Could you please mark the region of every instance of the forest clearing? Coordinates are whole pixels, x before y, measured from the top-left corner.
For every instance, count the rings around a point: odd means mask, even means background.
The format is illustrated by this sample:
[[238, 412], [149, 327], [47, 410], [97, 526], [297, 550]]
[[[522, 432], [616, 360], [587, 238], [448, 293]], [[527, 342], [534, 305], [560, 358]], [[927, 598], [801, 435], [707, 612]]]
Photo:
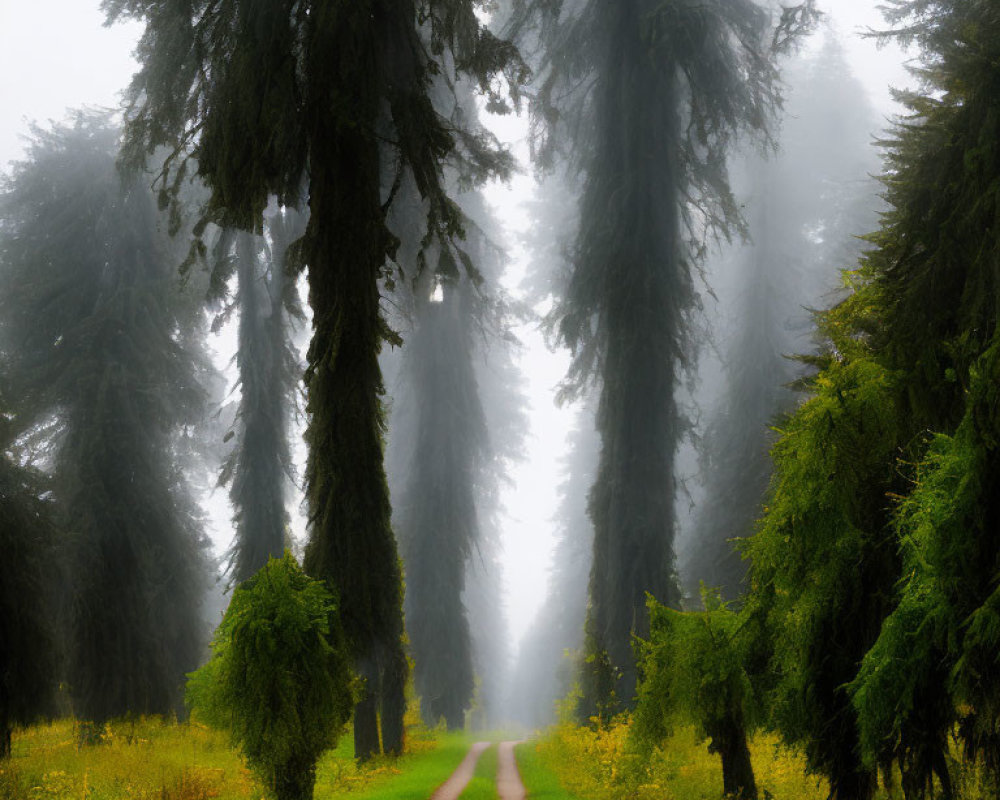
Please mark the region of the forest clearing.
[[0, 10], [0, 333], [0, 800], [341, 800], [982, 800], [1000, 795], [1000, 4], [989, 0], [452, 0], [49, 0]]

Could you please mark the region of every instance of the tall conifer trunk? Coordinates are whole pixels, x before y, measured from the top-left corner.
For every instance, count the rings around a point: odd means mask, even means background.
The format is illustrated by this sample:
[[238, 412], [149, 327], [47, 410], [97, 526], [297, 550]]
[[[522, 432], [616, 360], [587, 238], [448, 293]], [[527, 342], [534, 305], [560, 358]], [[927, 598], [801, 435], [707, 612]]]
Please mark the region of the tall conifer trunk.
[[469, 287], [446, 284], [441, 303], [420, 296], [417, 301], [418, 326], [411, 337], [409, 359], [410, 401], [415, 407], [416, 427], [399, 519], [406, 569], [406, 621], [414, 663], [414, 680], [425, 722], [432, 727], [443, 717], [449, 730], [462, 730], [473, 697], [474, 683], [471, 634], [467, 612], [462, 600], [470, 557], [475, 557], [481, 540], [475, 494], [481, 479], [485, 440], [485, 425], [472, 360], [466, 292]]
[[[399, 753], [402, 743], [401, 685], [406, 671], [399, 669], [402, 644], [401, 576], [390, 520], [390, 506], [383, 464], [384, 414], [382, 404], [383, 384], [378, 359], [383, 333], [378, 282], [390, 245], [380, 201], [380, 155], [375, 130], [379, 110], [377, 38], [384, 12], [379, 3], [355, 2], [314, 7], [308, 41], [312, 123], [309, 140], [328, 151], [323, 159], [315, 159], [310, 175], [310, 221], [305, 245], [314, 333], [309, 353], [307, 377], [309, 412], [307, 486], [312, 532], [305, 559], [306, 572], [327, 582], [339, 596], [340, 616], [365, 687], [354, 716], [356, 757], [365, 759], [380, 752], [376, 712], [382, 692], [384, 722], [390, 720], [399, 729], [382, 731], [386, 751]], [[347, 104], [354, 113], [337, 117], [337, 104]], [[345, 118], [362, 122], [354, 125], [341, 124]]]
[[[649, 634], [645, 595], [649, 591], [662, 603], [675, 606], [680, 596], [672, 575], [674, 456], [680, 427], [674, 394], [684, 311], [692, 296], [681, 243], [676, 148], [679, 143], [678, 91], [675, 62], [654, 60], [642, 38], [646, 0], [601, 4], [597, 29], [606, 31], [595, 113], [599, 126], [593, 162], [583, 196], [582, 219], [596, 222], [582, 235], [571, 295], [581, 290], [576, 284], [597, 282], [601, 289], [596, 306], [604, 336], [601, 347], [603, 385], [597, 421], [603, 447], [589, 509], [596, 530], [587, 627], [590, 653], [606, 653], [613, 671], [620, 676], [614, 688], [617, 704], [631, 705], [637, 680], [630, 636]], [[590, 694], [584, 704], [603, 713], [616, 711], [616, 702]]]
[[237, 238], [237, 304], [240, 310], [238, 364], [242, 389], [240, 409], [241, 427], [239, 450], [236, 454], [230, 496], [236, 508], [237, 539], [232, 552], [232, 575], [237, 584], [249, 579], [273, 557], [280, 558], [284, 551], [287, 516], [284, 501], [284, 475], [288, 459], [286, 385], [284, 380], [285, 338], [285, 317], [283, 312], [284, 270], [284, 251], [288, 243], [276, 236], [274, 261], [269, 277], [261, 267], [253, 235], [243, 232]]
[[[130, 16], [145, 20], [141, 69], [133, 80], [124, 160], [139, 165], [159, 144], [169, 146], [178, 161], [166, 168], [164, 196], [179, 211], [178, 188], [189, 154], [212, 193], [202, 220], [247, 230], [258, 229], [270, 196], [295, 205], [306, 182], [311, 215], [299, 257], [307, 269], [315, 328], [307, 368], [310, 454], [306, 477], [311, 533], [304, 566], [338, 593], [343, 625], [356, 667], [366, 679], [365, 697], [356, 716], [356, 753], [364, 759], [379, 750], [375, 708], [382, 712], [381, 749], [394, 753], [402, 750], [403, 687], [407, 670], [402, 645], [401, 583], [383, 464], [383, 387], [377, 357], [388, 329], [380, 313], [378, 282], [395, 242], [385, 226], [396, 193], [379, 194], [402, 176], [383, 174], [383, 168], [409, 172], [427, 205], [427, 224], [441, 244], [461, 238], [462, 219], [442, 180], [445, 160], [468, 161], [477, 175], [506, 176], [512, 160], [480, 132], [436, 112], [429, 94], [431, 78], [450, 65], [485, 89], [494, 108], [505, 104], [497, 85], [518, 86], [526, 71], [514, 47], [483, 30], [473, 0], [438, 0], [417, 5], [413, 0], [361, 0], [303, 3], [292, 0], [231, 0], [219, 14], [187, 0], [107, 0], [109, 20]], [[424, 31], [432, 33], [430, 47], [421, 42]], [[196, 241], [191, 258], [205, 247]]]

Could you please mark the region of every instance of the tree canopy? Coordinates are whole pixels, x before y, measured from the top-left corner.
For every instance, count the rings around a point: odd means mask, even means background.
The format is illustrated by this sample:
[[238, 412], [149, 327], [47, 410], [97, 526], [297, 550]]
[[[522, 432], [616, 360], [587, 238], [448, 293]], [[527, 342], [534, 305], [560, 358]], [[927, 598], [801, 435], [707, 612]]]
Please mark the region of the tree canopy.
[[297, 322], [304, 318], [295, 281], [286, 268], [289, 251], [306, 226], [302, 215], [293, 209], [271, 209], [265, 220], [265, 234], [259, 237], [246, 232], [224, 232], [213, 249], [216, 262], [212, 277], [214, 285], [225, 286], [234, 271], [236, 276], [236, 294], [216, 318], [221, 323], [235, 310], [239, 313], [237, 363], [240, 396], [233, 433], [236, 441], [222, 468], [219, 484], [229, 484], [237, 532], [229, 552], [231, 576], [236, 583], [251, 577], [271, 559], [284, 553], [290, 521], [286, 502], [293, 469], [289, 439], [292, 416], [297, 411], [302, 367], [291, 338]]
[[996, 367], [995, 216], [997, 195], [997, 78], [998, 16], [985, 4], [892, 1], [886, 8], [892, 36], [921, 45], [923, 91], [900, 96], [910, 111], [887, 138], [886, 198], [890, 207], [879, 230], [868, 238], [874, 248], [848, 276], [854, 293], [821, 319], [828, 343], [812, 385], [814, 394], [785, 425], [775, 451], [777, 474], [760, 531], [749, 544], [753, 579], [748, 611], [766, 616], [773, 626], [775, 715], [786, 738], [804, 744], [812, 768], [828, 776], [836, 796], [871, 797], [876, 767], [897, 763], [907, 798], [953, 792], [947, 757], [949, 732], [956, 726], [969, 751], [996, 771], [995, 621], [994, 595], [998, 553], [990, 533], [996, 512], [995, 391]]
[[[272, 195], [283, 205], [297, 205], [304, 185], [311, 217], [292, 263], [307, 266], [314, 331], [306, 371], [309, 457], [306, 474], [311, 533], [305, 561], [307, 573], [326, 580], [338, 593], [344, 630], [367, 689], [355, 713], [355, 747], [362, 759], [380, 751], [401, 752], [405, 659], [402, 648], [402, 589], [382, 457], [384, 427], [383, 386], [377, 358], [382, 342], [393, 338], [381, 315], [379, 284], [398, 245], [385, 220], [405, 175], [409, 175], [426, 204], [427, 228], [451, 266], [468, 263], [454, 243], [463, 234], [462, 219], [442, 180], [445, 161], [452, 159], [471, 175], [505, 174], [512, 161], [485, 132], [445, 118], [436, 110], [430, 90], [435, 74], [465, 75], [487, 94], [493, 108], [504, 107], [497, 77], [516, 88], [524, 70], [513, 46], [492, 36], [479, 21], [473, 0], [446, 0], [418, 5], [411, 0], [257, 3], [248, 1], [107, 0], [109, 20], [135, 16], [147, 24], [139, 49], [141, 66], [131, 86], [124, 159], [135, 165], [161, 144], [170, 149], [161, 187], [168, 204], [191, 163], [210, 189], [205, 220], [256, 231]], [[376, 705], [382, 708], [382, 734], [377, 730]], [[195, 257], [206, 247], [196, 239], [192, 252]]]
[[674, 571], [674, 455], [686, 423], [674, 397], [678, 381], [690, 359], [689, 324], [696, 300], [693, 276], [710, 236], [727, 237], [744, 228], [728, 182], [725, 161], [735, 137], [745, 134], [764, 135], [779, 97], [770, 55], [776, 41], [798, 24], [784, 15], [775, 32], [768, 11], [750, 0], [720, 2], [580, 2], [568, 5], [537, 0], [516, 1], [507, 28], [526, 49], [535, 51], [535, 149], [540, 164], [547, 167], [563, 152], [582, 173], [578, 236], [572, 250], [572, 267], [554, 313], [554, 327], [574, 358], [564, 388], [569, 397], [595, 382], [601, 395], [596, 419], [603, 446], [588, 509], [595, 531], [587, 626], [588, 672], [583, 713], [606, 715], [631, 702], [636, 685], [631, 633], [647, 634], [646, 592], [675, 607], [681, 598]]
[[203, 395], [194, 366], [199, 356], [187, 349], [178, 331], [178, 300], [168, 246], [157, 227], [156, 208], [145, 178], [137, 175], [123, 183], [115, 166], [118, 131], [101, 112], [78, 112], [72, 125], [35, 131], [26, 160], [17, 164], [0, 203], [4, 234], [0, 243], [0, 315], [17, 431], [45, 426], [53, 468], [53, 488], [67, 545], [72, 607], [69, 650], [69, 682], [76, 715], [95, 724], [125, 714], [181, 712], [182, 676], [197, 664], [202, 638], [199, 609], [208, 574], [202, 553], [204, 542], [193, 502], [174, 458], [180, 427], [200, 419]]
[[0, 394], [0, 549], [5, 554], [0, 563], [0, 720], [0, 761], [11, 754], [11, 732], [15, 727], [29, 725], [50, 711], [58, 679], [57, 662], [59, 651], [57, 646], [53, 590], [61, 576], [53, 503], [43, 497], [48, 490], [46, 478], [34, 468], [20, 466], [16, 449], [11, 453], [10, 423], [4, 397]]

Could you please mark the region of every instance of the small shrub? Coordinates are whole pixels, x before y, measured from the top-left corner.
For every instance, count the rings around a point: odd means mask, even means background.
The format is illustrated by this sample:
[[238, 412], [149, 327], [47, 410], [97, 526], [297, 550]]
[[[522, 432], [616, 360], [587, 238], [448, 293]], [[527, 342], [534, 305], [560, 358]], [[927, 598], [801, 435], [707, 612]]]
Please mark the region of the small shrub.
[[699, 735], [709, 743], [709, 751], [721, 757], [724, 793], [740, 800], [757, 800], [758, 795], [748, 744], [748, 733], [754, 731], [759, 715], [751, 683], [744, 666], [745, 659], [739, 635], [739, 619], [715, 593], [703, 589], [702, 596], [705, 610], [701, 612], [680, 612], [661, 605], [649, 598], [650, 620], [650, 639], [640, 643], [640, 681], [636, 711], [630, 739], [641, 753], [649, 754], [665, 740], [676, 724], [693, 724]]
[[212, 644], [213, 659], [189, 677], [188, 702], [203, 721], [228, 731], [233, 741], [277, 800], [311, 800], [313, 793], [317, 761], [324, 750], [335, 746], [354, 704], [354, 684], [333, 598], [322, 584], [307, 577], [288, 552], [282, 559], [273, 559], [256, 575], [237, 588]]

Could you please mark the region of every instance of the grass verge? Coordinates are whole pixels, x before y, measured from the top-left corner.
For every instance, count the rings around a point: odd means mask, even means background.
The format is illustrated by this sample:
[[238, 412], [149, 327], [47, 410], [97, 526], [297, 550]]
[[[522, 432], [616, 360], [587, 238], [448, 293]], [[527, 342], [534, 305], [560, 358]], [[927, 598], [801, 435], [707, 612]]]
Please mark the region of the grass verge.
[[[100, 745], [78, 748], [78, 726], [69, 719], [14, 732], [12, 758], [0, 763], [0, 800], [262, 800], [265, 790], [229, 745], [226, 735], [197, 723], [179, 724], [154, 718], [110, 724]], [[326, 754], [318, 766], [315, 799], [329, 800], [427, 800], [435, 788], [444, 782], [464, 756], [471, 740], [463, 734], [449, 734], [415, 727], [408, 730], [407, 753], [399, 759], [378, 758], [360, 766], [353, 760], [353, 738], [345, 733], [336, 749]]]
[[[535, 755], [545, 769], [557, 777], [564, 794], [553, 794], [552, 798], [572, 798], [576, 800], [664, 800], [720, 800], [722, 793], [721, 763], [717, 755], [709, 754], [706, 743], [698, 742], [692, 728], [679, 728], [645, 764], [627, 748], [627, 725], [621, 724], [606, 730], [596, 731], [563, 723], [537, 744]], [[800, 754], [780, 746], [774, 737], [760, 735], [751, 742], [752, 757], [761, 797], [771, 796], [777, 800], [825, 800], [829, 791], [823, 782], [806, 774], [804, 760]], [[529, 771], [524, 781], [530, 780], [531, 759], [529, 755], [524, 767]]]
[[[528, 743], [517, 750], [518, 761], [530, 800], [716, 800], [723, 798], [720, 758], [708, 752], [707, 744], [698, 740], [692, 728], [678, 728], [645, 763], [627, 748], [628, 725], [623, 723], [598, 731], [565, 723], [552, 729], [536, 744]], [[824, 780], [806, 773], [805, 759], [799, 751], [781, 745], [774, 734], [762, 734], [753, 738], [749, 745], [760, 797], [776, 800], [826, 800], [830, 790]], [[999, 788], [980, 765], [961, 761], [959, 752], [953, 750], [948, 762], [955, 788], [955, 800], [997, 800]], [[895, 773], [892, 791], [880, 786], [874, 800], [900, 800], [900, 776]]]
[[423, 743], [410, 739], [407, 753], [395, 760], [380, 758], [359, 767], [350, 757], [354, 747], [341, 754], [342, 745], [323, 759], [318, 770], [315, 800], [428, 800], [435, 789], [445, 782], [465, 756], [473, 740], [463, 733], [437, 733]]
[[526, 789], [527, 796], [533, 800], [580, 800], [563, 787], [558, 776], [545, 762], [538, 752], [538, 743], [533, 741], [519, 743], [515, 748], [515, 757], [521, 777]]

